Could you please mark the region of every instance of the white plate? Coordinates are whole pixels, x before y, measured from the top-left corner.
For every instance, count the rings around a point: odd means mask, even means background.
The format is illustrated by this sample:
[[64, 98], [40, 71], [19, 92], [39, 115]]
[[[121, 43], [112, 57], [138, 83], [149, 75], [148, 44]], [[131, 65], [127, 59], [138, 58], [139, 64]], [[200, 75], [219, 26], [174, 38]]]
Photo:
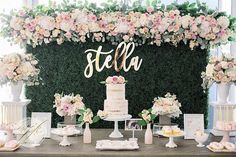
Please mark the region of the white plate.
[[78, 130], [76, 129], [72, 130], [74, 131], [69, 130], [71, 131], [65, 131], [61, 128], [56, 128], [58, 129], [53, 129], [52, 128], [51, 133], [54, 134], [61, 136], [70, 136], [78, 134], [82, 133]]
[[228, 150], [226, 149], [218, 150], [211, 148], [208, 144], [207, 148], [213, 152], [236, 152], [236, 148], [235, 150]]
[[18, 149], [21, 145], [19, 143], [16, 147], [12, 148], [1, 147], [0, 150], [0, 152], [12, 152]]
[[165, 137], [179, 137], [184, 136], [184, 131], [180, 131], [180, 133], [175, 135], [168, 135], [163, 133], [163, 131], [157, 131], [157, 135], [158, 134]]
[[99, 140], [101, 141], [97, 141], [96, 144], [96, 149], [101, 150], [135, 150], [139, 149], [139, 147], [137, 143], [137, 141], [124, 141], [116, 140], [118, 141], [104, 140]]

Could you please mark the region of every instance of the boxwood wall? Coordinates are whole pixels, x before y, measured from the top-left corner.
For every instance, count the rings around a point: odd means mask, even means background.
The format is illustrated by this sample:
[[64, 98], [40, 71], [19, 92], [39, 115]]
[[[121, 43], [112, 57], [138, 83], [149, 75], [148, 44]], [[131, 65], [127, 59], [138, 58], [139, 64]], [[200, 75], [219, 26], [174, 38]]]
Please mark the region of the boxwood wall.
[[[203, 71], [207, 63], [207, 50], [196, 49], [191, 51], [188, 46], [181, 44], [176, 47], [168, 44], [164, 44], [160, 47], [153, 45], [145, 45], [137, 47], [132, 55], [133, 56], [138, 56], [144, 60], [139, 71], [135, 71], [132, 69], [126, 73], [122, 70], [120, 74], [124, 76], [129, 81], [126, 85], [126, 97], [129, 102], [129, 113], [136, 117], [137, 115], [142, 109], [151, 107], [153, 98], [157, 96], [163, 96], [168, 92], [175, 93], [182, 104], [181, 110], [185, 113], [203, 113], [205, 116], [205, 124], [207, 119], [207, 95], [203, 93], [201, 85], [202, 81], [200, 77], [201, 71]], [[86, 106], [91, 107], [96, 113], [98, 109], [103, 109], [103, 105], [106, 91], [105, 85], [99, 83], [100, 81], [105, 80], [107, 76], [118, 74], [112, 69], [105, 69], [99, 73], [95, 71], [93, 76], [89, 79], [84, 76], [84, 70], [87, 64], [85, 50], [90, 48], [97, 49], [99, 45], [102, 45], [105, 52], [117, 47], [112, 45], [109, 43], [97, 43], [89, 42], [82, 44], [67, 42], [59, 46], [55, 43], [39, 46], [35, 48], [28, 46], [27, 51], [34, 54], [38, 58], [41, 69], [40, 75], [43, 80], [44, 84], [39, 86], [27, 87], [26, 92], [26, 97], [32, 100], [32, 101], [28, 108], [28, 113], [41, 111], [53, 113], [52, 120], [54, 128], [57, 122], [64, 120], [56, 114], [53, 108], [54, 94], [56, 92], [69, 94], [70, 93], [79, 93], [84, 99]], [[101, 121], [92, 127], [111, 127], [113, 123]], [[181, 117], [175, 120], [182, 126], [183, 122], [183, 115]], [[104, 60], [104, 56], [100, 59]]]

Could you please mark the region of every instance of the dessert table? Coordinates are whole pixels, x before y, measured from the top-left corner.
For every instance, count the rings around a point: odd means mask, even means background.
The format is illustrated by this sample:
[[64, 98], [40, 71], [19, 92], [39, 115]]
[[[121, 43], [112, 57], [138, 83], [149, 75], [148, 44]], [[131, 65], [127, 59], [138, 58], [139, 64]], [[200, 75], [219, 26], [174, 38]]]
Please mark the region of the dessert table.
[[[203, 157], [216, 156], [225, 157], [236, 156], [236, 153], [215, 153], [211, 152], [206, 148], [200, 148], [196, 147], [197, 143], [193, 140], [185, 140], [182, 138], [176, 138], [175, 141], [179, 147], [171, 149], [165, 147], [166, 142], [168, 142], [168, 138], [162, 138], [154, 137], [154, 145], [145, 145], [143, 141], [144, 139], [144, 131], [134, 133], [139, 139], [138, 144], [139, 142], [140, 149], [135, 151], [100, 151], [95, 149], [96, 140], [107, 139], [109, 135], [112, 130], [110, 129], [92, 129], [92, 144], [83, 144], [82, 140], [82, 136], [70, 137], [71, 139], [72, 145], [68, 147], [62, 147], [58, 145], [59, 141], [51, 139], [45, 139], [40, 147], [32, 148], [28, 148], [22, 147], [18, 150], [14, 152], [0, 152], [0, 157], [88, 157], [92, 156], [97, 157], [111, 157], [109, 156], [118, 157], [177, 157]], [[132, 132], [121, 130], [122, 134], [125, 135], [123, 139], [127, 139], [132, 136]], [[221, 138], [210, 136], [209, 140], [206, 144], [213, 140], [216, 141], [220, 141]], [[234, 142], [236, 142], [236, 139], [234, 138]]]

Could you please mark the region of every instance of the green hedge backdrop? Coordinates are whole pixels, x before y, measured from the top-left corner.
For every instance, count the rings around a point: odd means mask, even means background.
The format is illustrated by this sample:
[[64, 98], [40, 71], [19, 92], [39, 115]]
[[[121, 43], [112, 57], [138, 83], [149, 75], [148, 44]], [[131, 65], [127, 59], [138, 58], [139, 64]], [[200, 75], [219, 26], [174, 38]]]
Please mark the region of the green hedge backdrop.
[[[207, 50], [196, 49], [191, 51], [187, 45], [181, 44], [177, 47], [167, 44], [163, 44], [160, 48], [155, 45], [143, 45], [135, 48], [135, 50], [132, 56], [138, 56], [144, 60], [139, 71], [135, 71], [132, 69], [128, 72], [121, 71], [121, 75], [125, 77], [128, 81], [126, 85], [126, 97], [129, 102], [129, 113], [133, 115], [133, 117], [137, 117], [137, 114], [145, 108], [150, 108], [154, 97], [163, 96], [168, 92], [175, 93], [178, 99], [182, 104], [181, 110], [185, 113], [203, 113], [205, 116], [205, 124], [207, 124], [207, 95], [203, 91], [201, 86], [202, 80], [200, 76], [202, 71], [204, 71], [207, 63]], [[27, 87], [26, 92], [26, 97], [32, 100], [32, 101], [28, 108], [28, 114], [41, 111], [53, 113], [52, 120], [52, 126], [55, 127], [57, 122], [63, 120], [63, 118], [58, 116], [53, 108], [54, 94], [55, 92], [68, 94], [72, 92], [76, 94], [78, 93], [82, 96], [87, 107], [91, 107], [95, 113], [101, 108], [102, 110], [106, 92], [105, 85], [98, 83], [104, 80], [109, 76], [117, 74], [114, 69], [104, 69], [101, 73], [94, 71], [94, 75], [90, 78], [86, 78], [84, 75], [84, 70], [87, 64], [85, 50], [92, 48], [93, 49], [97, 49], [99, 45], [103, 45], [103, 51], [108, 51], [117, 46], [106, 43], [87, 42], [83, 44], [79, 44], [71, 42], [66, 42], [61, 45], [54, 43], [38, 46], [35, 49], [30, 46], [27, 47], [27, 52], [32, 53], [38, 58], [41, 69], [40, 76], [43, 80], [44, 84], [39, 86]], [[112, 123], [101, 121], [98, 123], [93, 125], [93, 127], [101, 127], [105, 128], [112, 127]], [[183, 126], [183, 115], [179, 118], [174, 120]], [[104, 56], [100, 59], [104, 61]]]

